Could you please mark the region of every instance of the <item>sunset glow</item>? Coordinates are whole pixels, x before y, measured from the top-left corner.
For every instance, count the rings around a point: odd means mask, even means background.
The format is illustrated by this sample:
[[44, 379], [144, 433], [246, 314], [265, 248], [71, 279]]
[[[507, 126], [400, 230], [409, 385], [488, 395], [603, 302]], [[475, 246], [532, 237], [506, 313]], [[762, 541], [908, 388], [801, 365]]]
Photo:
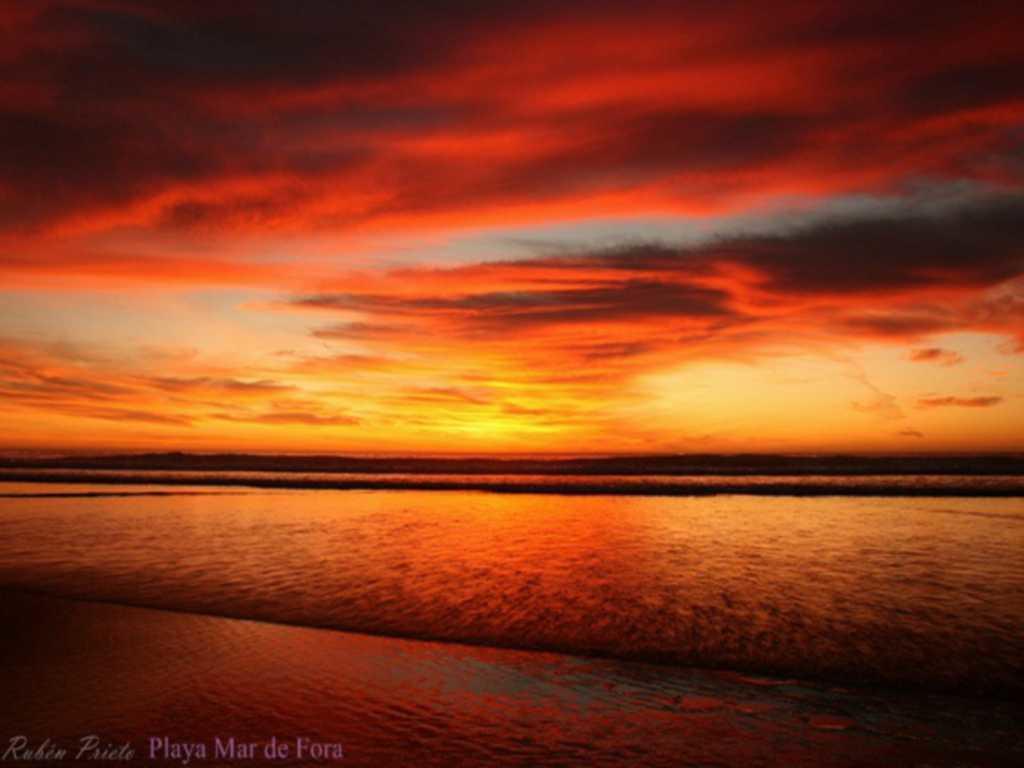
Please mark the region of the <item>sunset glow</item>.
[[599, 3], [583, 13], [572, 4], [397, 6], [389, 17], [373, 3], [267, 3], [240, 14], [238, 3], [71, 1], [3, 4], [0, 94], [0, 413], [6, 449], [152, 449], [417, 453], [843, 451], [1024, 451], [1024, 29], [1011, 4], [786, 3], [771, 13], [732, 3]]

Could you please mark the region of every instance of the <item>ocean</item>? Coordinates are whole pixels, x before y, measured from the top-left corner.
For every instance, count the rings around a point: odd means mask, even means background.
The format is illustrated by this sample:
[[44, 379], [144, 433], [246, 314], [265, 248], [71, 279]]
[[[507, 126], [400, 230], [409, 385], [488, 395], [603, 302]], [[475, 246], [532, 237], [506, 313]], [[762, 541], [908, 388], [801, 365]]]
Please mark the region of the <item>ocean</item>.
[[[523, 491], [383, 489], [258, 488], [231, 479], [191, 485], [136, 473], [131, 484], [87, 475], [0, 483], [0, 585], [7, 596], [5, 623], [34, 640], [8, 641], [9, 716], [41, 739], [49, 726], [64, 740], [99, 731], [134, 742], [141, 754], [153, 734], [212, 743], [218, 727], [254, 739], [313, 737], [345, 742], [347, 764], [400, 764], [403, 753], [425, 764], [558, 764], [757, 765], [812, 764], [822, 748], [834, 751], [833, 765], [869, 765], [896, 758], [934, 765], [995, 765], [1024, 755], [1019, 729], [1024, 673], [1024, 497], [942, 495], [941, 484], [970, 485], [963, 477], [884, 479], [933, 490], [931, 495], [848, 495], [845, 491], [871, 478], [827, 479], [843, 491], [795, 495], [733, 493], [735, 476], [714, 493], [633, 495], [606, 477], [616, 493], [536, 492], [534, 480]], [[173, 716], [146, 703], [173, 699]], [[987, 476], [978, 487], [1015, 481]], [[743, 484], [779, 482], [753, 476]], [[645, 488], [666, 481], [643, 476]]]

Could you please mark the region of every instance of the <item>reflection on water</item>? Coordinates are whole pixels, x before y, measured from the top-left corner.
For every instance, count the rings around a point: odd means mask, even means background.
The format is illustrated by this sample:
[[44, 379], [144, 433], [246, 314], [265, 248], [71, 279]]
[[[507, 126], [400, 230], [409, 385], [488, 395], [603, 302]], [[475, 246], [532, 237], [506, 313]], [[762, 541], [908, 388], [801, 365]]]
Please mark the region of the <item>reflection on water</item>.
[[970, 691], [1021, 691], [1024, 679], [1024, 500], [721, 497], [705, 498], [513, 496], [466, 492], [308, 491], [125, 497], [1, 498], [0, 583], [139, 604], [385, 634], [618, 657], [855, 682], [905, 683]]

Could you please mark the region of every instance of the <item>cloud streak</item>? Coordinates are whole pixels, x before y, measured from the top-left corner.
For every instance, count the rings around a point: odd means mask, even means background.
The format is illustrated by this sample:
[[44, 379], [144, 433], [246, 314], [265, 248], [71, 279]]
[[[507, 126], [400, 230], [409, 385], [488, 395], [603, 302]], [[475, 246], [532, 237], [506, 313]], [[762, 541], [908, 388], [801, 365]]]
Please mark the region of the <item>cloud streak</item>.
[[957, 397], [953, 396], [932, 396], [918, 399], [918, 408], [944, 408], [948, 407], [969, 408], [988, 408], [996, 406], [1003, 402], [1003, 398], [998, 396]]
[[[700, 245], [675, 247], [662, 243], [644, 243], [448, 269], [411, 269], [352, 282], [353, 290], [325, 292], [293, 299], [292, 307], [360, 316], [364, 319], [315, 331], [319, 338], [393, 339], [404, 327], [406, 339], [428, 328], [470, 338], [493, 338], [511, 332], [567, 338], [582, 336], [580, 348], [599, 342], [599, 357], [636, 356], [663, 344], [690, 346], [744, 336], [754, 346], [769, 332], [778, 340], [803, 334], [909, 343], [940, 333], [975, 329], [1017, 335], [1024, 270], [1024, 197], [1009, 195], [969, 199], [953, 210], [925, 211], [916, 209], [814, 221], [786, 232], [755, 236], [723, 236]], [[960, 361], [958, 354], [935, 347], [914, 351], [910, 359], [950, 365]], [[616, 332], [638, 333], [640, 337], [616, 338]], [[601, 340], [585, 341], [585, 327]]]

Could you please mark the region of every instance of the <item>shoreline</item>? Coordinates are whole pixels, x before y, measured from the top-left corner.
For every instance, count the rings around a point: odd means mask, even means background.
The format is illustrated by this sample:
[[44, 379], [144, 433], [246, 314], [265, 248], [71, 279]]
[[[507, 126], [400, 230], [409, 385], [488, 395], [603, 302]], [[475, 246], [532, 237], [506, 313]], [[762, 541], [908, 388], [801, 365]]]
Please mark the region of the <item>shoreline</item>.
[[217, 739], [261, 742], [309, 740], [342, 743], [347, 765], [622, 765], [814, 765], [826, 754], [840, 768], [874, 764], [995, 767], [1016, 762], [1024, 747], [1013, 727], [1021, 712], [1017, 703], [900, 691], [865, 691], [809, 681], [728, 674], [694, 668], [669, 669], [648, 664], [370, 636], [39, 595], [0, 587], [0, 616], [10, 622], [10, 632], [0, 639], [0, 670], [18, 694], [0, 703], [1, 740], [23, 734], [34, 746], [47, 738], [56, 746], [75, 745], [84, 734], [95, 734], [105, 743], [128, 743], [144, 761], [151, 738], [212, 747]]
[[316, 621], [286, 620], [271, 616], [215, 610], [191, 606], [178, 606], [91, 594], [39, 589], [29, 585], [0, 583], [0, 601], [12, 593], [30, 600], [65, 601], [132, 611], [145, 611], [178, 616], [247, 623], [265, 626], [352, 636], [373, 640], [432, 645], [452, 649], [452, 653], [473, 651], [532, 655], [588, 661], [603, 664], [641, 665], [673, 674], [691, 673], [744, 681], [751, 685], [791, 685], [845, 690], [864, 697], [883, 697], [901, 695], [915, 697], [950, 697], [966, 701], [1003, 703], [1009, 705], [1024, 704], [1024, 688], [1013, 684], [970, 687], [954, 683], [923, 683], [918, 681], [873, 679], [860, 673], [809, 675], [804, 671], [787, 668], [766, 668], [755, 666], [717, 666], [713, 663], [696, 663], [678, 658], [669, 653], [618, 654], [597, 649], [493, 642], [410, 633], [376, 631], [366, 628], [340, 626]]

